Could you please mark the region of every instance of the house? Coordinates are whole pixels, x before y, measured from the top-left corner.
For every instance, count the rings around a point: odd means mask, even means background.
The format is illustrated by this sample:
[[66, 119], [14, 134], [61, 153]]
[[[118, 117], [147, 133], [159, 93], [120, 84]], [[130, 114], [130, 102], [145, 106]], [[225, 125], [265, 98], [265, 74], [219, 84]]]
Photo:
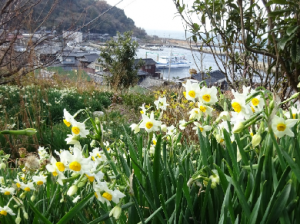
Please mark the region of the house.
[[220, 71], [218, 70], [214, 70], [216, 71], [212, 71], [207, 74], [207, 73], [200, 72], [196, 74], [193, 74], [189, 77], [179, 79], [180, 81], [184, 81], [188, 79], [190, 79], [195, 80], [199, 82], [204, 81], [206, 82], [207, 86], [217, 86], [221, 87], [222, 90], [226, 90], [227, 88], [227, 84], [225, 75]]
[[98, 60], [99, 56], [98, 54], [94, 53], [89, 53], [91, 54], [87, 54], [80, 58], [78, 58], [79, 63], [80, 61], [79, 65], [83, 68], [87, 68], [87, 66], [96, 60]]
[[143, 58], [139, 59], [135, 59], [135, 65], [137, 65], [142, 59], [143, 64], [143, 66], [138, 70], [145, 72], [147, 72], [143, 74], [149, 73], [148, 74], [152, 77], [160, 78], [160, 74], [161, 73], [157, 72], [156, 67], [156, 62], [151, 58], [145, 58], [141, 59]]

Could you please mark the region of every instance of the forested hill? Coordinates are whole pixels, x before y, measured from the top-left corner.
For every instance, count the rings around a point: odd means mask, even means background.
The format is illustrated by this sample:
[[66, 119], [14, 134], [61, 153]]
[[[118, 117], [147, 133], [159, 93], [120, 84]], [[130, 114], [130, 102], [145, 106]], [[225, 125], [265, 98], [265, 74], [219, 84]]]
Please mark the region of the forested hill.
[[[57, 31], [67, 30], [71, 27], [73, 29], [80, 27], [87, 23], [111, 7], [111, 6], [106, 3], [106, 1], [86, 0], [60, 0], [54, 9], [50, 16], [43, 25], [47, 29], [51, 29], [55, 26]], [[134, 21], [125, 15], [124, 10], [115, 7], [102, 16], [90, 25], [82, 28], [81, 31], [86, 32], [90, 30], [91, 33], [107, 33], [111, 35], [115, 35], [117, 31], [121, 32], [129, 31], [133, 31], [135, 36], [142, 37], [146, 35], [145, 30], [140, 28], [136, 27]], [[53, 4], [54, 0], [50, 0], [48, 1], [43, 1], [35, 7], [33, 15], [34, 21], [39, 21], [37, 18], [45, 17], [50, 10]], [[40, 25], [36, 22], [35, 26]]]

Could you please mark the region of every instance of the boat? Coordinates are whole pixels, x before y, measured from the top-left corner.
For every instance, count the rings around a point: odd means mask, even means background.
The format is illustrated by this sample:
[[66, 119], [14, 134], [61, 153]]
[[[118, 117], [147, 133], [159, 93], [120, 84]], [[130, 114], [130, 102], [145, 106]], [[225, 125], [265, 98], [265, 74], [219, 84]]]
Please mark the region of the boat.
[[156, 68], [189, 68], [191, 63], [186, 60], [185, 56], [176, 56], [172, 55], [174, 56], [160, 56], [158, 60], [156, 62]]

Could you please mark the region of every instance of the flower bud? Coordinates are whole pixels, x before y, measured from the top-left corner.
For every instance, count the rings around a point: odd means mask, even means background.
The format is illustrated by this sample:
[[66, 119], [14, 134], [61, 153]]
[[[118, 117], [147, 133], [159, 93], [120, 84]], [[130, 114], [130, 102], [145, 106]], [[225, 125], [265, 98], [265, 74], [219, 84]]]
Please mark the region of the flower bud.
[[95, 124], [99, 125], [100, 123], [100, 121], [98, 117], [96, 117], [95, 120]]
[[167, 132], [167, 127], [164, 123], [162, 126], [161, 124], [161, 129], [163, 132]]
[[76, 194], [76, 193], [78, 189], [79, 188], [75, 185], [74, 185], [70, 187], [67, 193], [68, 196], [72, 196], [72, 195]]
[[3, 170], [6, 168], [6, 164], [2, 162], [0, 165], [0, 169], [4, 169]]
[[252, 138], [252, 146], [255, 147], [259, 145], [262, 139], [261, 135], [259, 134], [255, 134]]
[[30, 199], [32, 202], [35, 200], [35, 195], [32, 195]]
[[26, 129], [25, 130], [26, 134], [24, 135], [31, 136], [37, 133], [36, 129], [32, 128], [28, 128]]
[[20, 196], [21, 199], [24, 199], [26, 195], [26, 193], [24, 191]]
[[243, 132], [243, 130], [245, 127], [243, 122], [240, 122], [235, 124], [233, 129], [233, 133], [240, 133], [242, 130]]
[[122, 209], [121, 207], [117, 205], [118, 206], [116, 206], [110, 211], [109, 216], [111, 217], [112, 215], [115, 219], [119, 219], [120, 215], [121, 215]]
[[23, 211], [23, 215], [25, 219], [28, 219], [28, 214], [25, 210], [24, 208]]
[[20, 224], [21, 223], [21, 219], [19, 215], [15, 220], [15, 222], [16, 224]]

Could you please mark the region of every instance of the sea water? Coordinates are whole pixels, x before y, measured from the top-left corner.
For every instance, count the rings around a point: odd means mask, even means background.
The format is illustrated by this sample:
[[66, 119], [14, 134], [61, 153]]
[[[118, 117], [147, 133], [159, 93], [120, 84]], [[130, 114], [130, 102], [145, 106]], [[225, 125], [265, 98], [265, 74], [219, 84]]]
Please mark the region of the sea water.
[[[152, 51], [139, 48], [137, 54], [136, 58], [151, 58], [155, 60], [156, 61], [162, 56], [170, 56], [171, 52], [174, 55], [185, 56], [185, 57], [190, 64], [190, 68], [173, 68], [169, 69], [170, 68], [159, 69], [161, 73], [161, 77], [163, 77], [163, 79], [168, 80], [168, 79], [172, 80], [180, 78], [188, 77], [190, 76], [189, 71], [191, 68], [196, 69], [198, 73], [201, 69], [201, 68], [205, 71], [212, 70], [210, 71], [218, 70], [220, 70], [219, 69], [214, 59], [212, 54], [202, 53], [202, 67], [201, 64], [201, 56], [200, 52], [183, 49], [178, 48], [162, 47], [163, 51]], [[220, 62], [219, 64], [221, 66], [222, 66]]]

